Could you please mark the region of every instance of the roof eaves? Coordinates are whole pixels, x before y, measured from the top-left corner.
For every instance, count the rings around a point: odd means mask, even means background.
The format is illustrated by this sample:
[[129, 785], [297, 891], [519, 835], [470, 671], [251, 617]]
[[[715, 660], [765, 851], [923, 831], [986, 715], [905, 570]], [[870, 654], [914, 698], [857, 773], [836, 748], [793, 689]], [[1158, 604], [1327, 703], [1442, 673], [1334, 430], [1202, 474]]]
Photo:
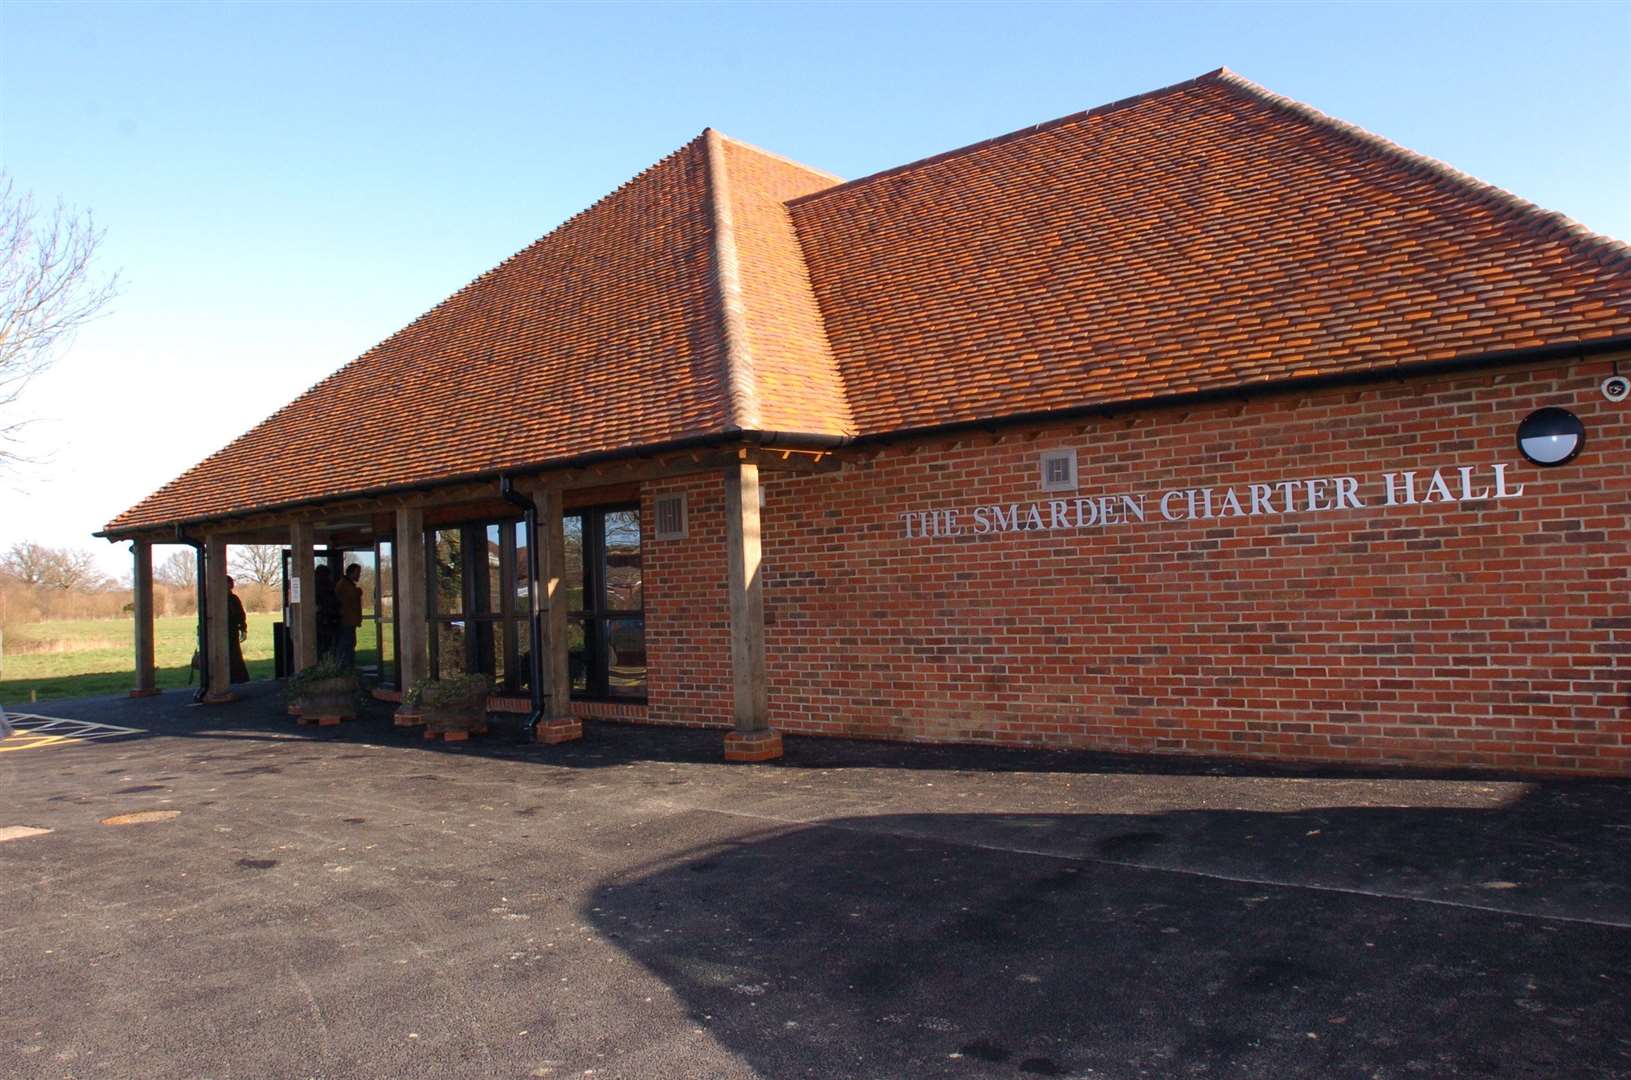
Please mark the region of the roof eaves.
[[757, 429], [759, 421], [759, 411], [741, 282], [741, 269], [735, 240], [728, 171], [722, 135], [710, 127], [703, 132], [707, 153], [708, 197], [713, 224], [714, 284], [719, 294], [724, 363], [724, 375], [728, 404], [727, 427]]
[[1331, 116], [1297, 100], [1276, 93], [1224, 67], [1206, 77], [1307, 122], [1337, 134], [1366, 149], [1387, 156], [1410, 171], [1428, 175], [1453, 186], [1482, 203], [1513, 215], [1545, 236], [1556, 236], [1608, 268], [1631, 261], [1631, 244], [1596, 232], [1563, 214], [1539, 206], [1511, 192], [1470, 175], [1438, 159], [1414, 151], [1356, 125]]

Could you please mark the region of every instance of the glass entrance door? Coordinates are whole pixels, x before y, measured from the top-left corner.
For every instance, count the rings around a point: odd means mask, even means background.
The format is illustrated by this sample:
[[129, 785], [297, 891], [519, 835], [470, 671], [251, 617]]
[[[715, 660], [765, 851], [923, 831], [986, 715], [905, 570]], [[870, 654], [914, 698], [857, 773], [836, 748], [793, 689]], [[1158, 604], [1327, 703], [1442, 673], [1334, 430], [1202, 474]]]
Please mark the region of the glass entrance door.
[[642, 702], [646, 695], [646, 671], [640, 514], [637, 505], [582, 510], [565, 516], [565, 585], [569, 606], [569, 665], [574, 695], [587, 698]]
[[475, 523], [431, 529], [427, 536], [432, 674], [440, 680], [476, 672], [486, 674], [500, 693], [527, 694], [530, 684], [530, 584], [524, 522], [509, 521]]

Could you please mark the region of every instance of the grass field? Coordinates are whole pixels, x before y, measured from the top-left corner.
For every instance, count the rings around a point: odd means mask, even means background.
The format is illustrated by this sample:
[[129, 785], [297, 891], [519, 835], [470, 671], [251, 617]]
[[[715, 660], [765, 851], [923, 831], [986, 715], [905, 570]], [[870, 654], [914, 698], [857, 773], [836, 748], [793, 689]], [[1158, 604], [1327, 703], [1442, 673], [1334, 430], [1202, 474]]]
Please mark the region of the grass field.
[[[0, 658], [0, 705], [14, 710], [35, 701], [125, 693], [134, 686], [133, 620], [58, 620], [24, 625], [6, 639], [4, 656]], [[196, 647], [196, 622], [192, 615], [155, 619], [155, 662], [158, 687], [162, 689], [184, 687], [198, 678], [188, 667]], [[251, 613], [243, 653], [252, 679], [273, 678], [273, 615]], [[364, 668], [375, 663], [374, 623], [365, 621], [358, 634], [358, 666]]]

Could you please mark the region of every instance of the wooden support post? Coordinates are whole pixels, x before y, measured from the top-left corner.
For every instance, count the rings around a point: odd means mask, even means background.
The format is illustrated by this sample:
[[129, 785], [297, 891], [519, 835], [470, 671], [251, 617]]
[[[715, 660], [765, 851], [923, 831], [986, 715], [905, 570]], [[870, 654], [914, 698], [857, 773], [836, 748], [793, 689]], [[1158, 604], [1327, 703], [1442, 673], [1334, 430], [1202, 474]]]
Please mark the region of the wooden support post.
[[[405, 694], [419, 681], [429, 675], [427, 583], [423, 512], [421, 507], [398, 507], [396, 512], [395, 553], [397, 582], [396, 613], [400, 652], [398, 658], [400, 690]], [[398, 722], [415, 722], [418, 718], [416, 711], [406, 705], [397, 711]]]
[[145, 697], [157, 694], [155, 665], [153, 583], [151, 545], [148, 541], [137, 540], [132, 542], [133, 566], [133, 599], [135, 666], [135, 684], [130, 693], [130, 697]]
[[725, 507], [733, 696], [734, 729], [725, 739], [725, 759], [732, 761], [763, 761], [782, 756], [782, 737], [769, 727], [768, 686], [765, 668], [764, 612], [761, 555], [758, 465], [741, 461], [725, 471]]
[[207, 618], [207, 690], [203, 700], [208, 704], [226, 703], [236, 699], [231, 687], [229, 611], [227, 577], [227, 546], [223, 534], [212, 534], [207, 538], [205, 563]]
[[314, 556], [314, 531], [310, 522], [296, 522], [291, 525], [290, 538], [290, 586], [293, 647], [292, 665], [296, 673], [318, 663], [316, 625], [317, 607]]
[[567, 622], [568, 604], [564, 579], [565, 559], [562, 492], [558, 488], [539, 491], [533, 495], [537, 509], [538, 559], [539, 577], [532, 590], [532, 602], [540, 617], [544, 640], [532, 643], [532, 648], [543, 650], [541, 698], [543, 712], [534, 734], [539, 742], [555, 744], [581, 738], [582, 722], [571, 712]]

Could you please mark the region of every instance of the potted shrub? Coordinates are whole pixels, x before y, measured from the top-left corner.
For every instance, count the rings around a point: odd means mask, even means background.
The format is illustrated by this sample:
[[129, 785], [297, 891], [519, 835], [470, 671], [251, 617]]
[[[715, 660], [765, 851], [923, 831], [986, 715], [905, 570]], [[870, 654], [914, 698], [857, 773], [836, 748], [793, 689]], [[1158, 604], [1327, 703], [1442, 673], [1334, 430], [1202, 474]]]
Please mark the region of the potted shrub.
[[299, 716], [302, 722], [332, 725], [356, 716], [360, 683], [355, 670], [340, 665], [331, 658], [325, 658], [317, 664], [303, 670], [289, 679], [287, 690], [291, 713]]
[[489, 684], [485, 675], [472, 674], [443, 680], [423, 680], [410, 689], [404, 701], [419, 710], [426, 725], [426, 738], [442, 737], [447, 741], [460, 741], [468, 738], [471, 733], [485, 733]]

